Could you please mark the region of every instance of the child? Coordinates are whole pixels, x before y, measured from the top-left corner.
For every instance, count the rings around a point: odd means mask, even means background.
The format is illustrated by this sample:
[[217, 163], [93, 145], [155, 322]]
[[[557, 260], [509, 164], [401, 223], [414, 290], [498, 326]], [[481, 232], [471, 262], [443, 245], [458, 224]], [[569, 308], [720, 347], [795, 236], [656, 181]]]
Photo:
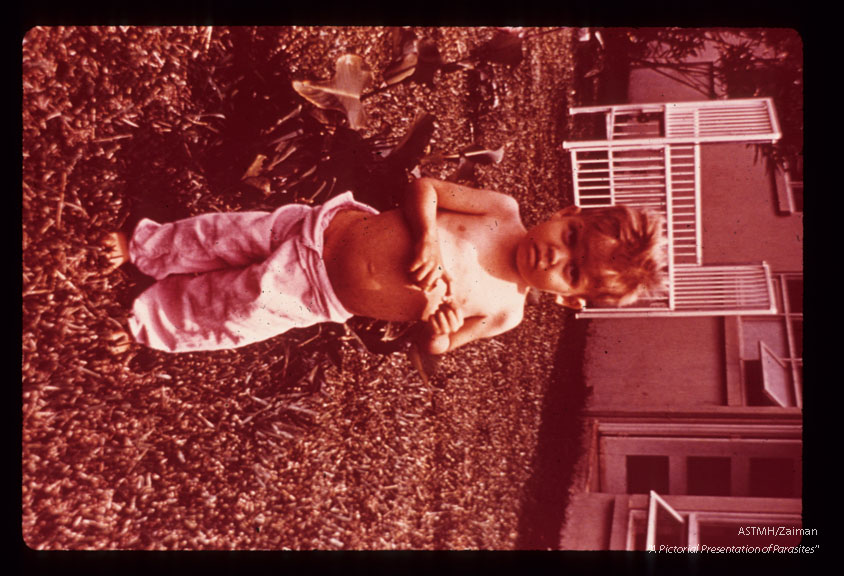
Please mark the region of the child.
[[573, 206], [562, 210], [528, 231], [522, 224], [516, 200], [506, 195], [422, 177], [410, 184], [405, 209], [378, 213], [345, 193], [316, 208], [298, 204], [282, 206], [275, 211], [208, 214], [162, 225], [143, 219], [136, 228], [123, 256], [158, 281], [135, 300], [129, 326], [136, 341], [151, 347], [172, 352], [235, 348], [275, 336], [290, 329], [327, 321], [344, 322], [354, 315], [397, 321], [427, 322], [422, 344], [428, 353], [441, 354], [477, 339], [495, 336], [520, 324], [529, 288], [553, 292], [564, 305], [580, 309], [586, 302], [619, 305], [634, 301], [641, 292], [660, 286], [665, 259], [661, 221], [650, 214], [621, 207], [582, 210]]

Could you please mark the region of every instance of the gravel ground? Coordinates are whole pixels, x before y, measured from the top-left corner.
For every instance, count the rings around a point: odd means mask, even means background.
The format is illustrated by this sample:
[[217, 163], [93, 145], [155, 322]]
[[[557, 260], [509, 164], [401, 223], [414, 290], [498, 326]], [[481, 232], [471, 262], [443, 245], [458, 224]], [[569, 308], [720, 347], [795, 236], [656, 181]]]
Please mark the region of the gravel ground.
[[[108, 272], [102, 241], [106, 233], [129, 224], [140, 205], [163, 219], [210, 211], [255, 209], [303, 197], [246, 185], [241, 179], [279, 120], [300, 102], [290, 80], [329, 78], [340, 55], [356, 53], [370, 66], [377, 87], [394, 56], [395, 32], [384, 28], [34, 28], [23, 43], [23, 133], [22, 536], [33, 549], [499, 549], [553, 547], [565, 498], [566, 470], [553, 469], [563, 444], [570, 456], [576, 442], [547, 436], [573, 429], [577, 408], [560, 404], [580, 397], [575, 355], [560, 360], [566, 314], [545, 297], [528, 306], [522, 327], [494, 339], [470, 345], [446, 356], [426, 379], [402, 353], [382, 355], [363, 350], [345, 327], [327, 325], [294, 332], [238, 350], [172, 356], [135, 347], [123, 355], [111, 353], [107, 336], [126, 322], [129, 302], [143, 282], [124, 269]], [[528, 225], [570, 202], [568, 168], [559, 146], [567, 131], [565, 110], [574, 94], [572, 31], [529, 29], [519, 64], [488, 63], [483, 76], [463, 70], [436, 74], [429, 85], [407, 81], [364, 100], [369, 122], [359, 135], [369, 142], [398, 140], [421, 110], [437, 117], [430, 149], [450, 153], [472, 144], [506, 151], [500, 164], [478, 166], [472, 183], [515, 195]], [[414, 29], [435, 42], [445, 61], [456, 61], [497, 34], [490, 28]], [[455, 166], [444, 161], [425, 167], [432, 176], [446, 177]]]

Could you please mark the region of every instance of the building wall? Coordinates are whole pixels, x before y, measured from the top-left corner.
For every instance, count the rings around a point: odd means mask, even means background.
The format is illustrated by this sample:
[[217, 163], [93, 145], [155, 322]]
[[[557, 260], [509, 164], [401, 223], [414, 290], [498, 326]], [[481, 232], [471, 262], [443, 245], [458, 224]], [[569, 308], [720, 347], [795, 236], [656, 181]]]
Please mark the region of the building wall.
[[[647, 68], [632, 68], [630, 72], [628, 92], [628, 102], [638, 102], [642, 103], [672, 101], [693, 101], [707, 99], [707, 95], [651, 69]], [[719, 53], [713, 47], [707, 47], [697, 56], [688, 58], [684, 63], [714, 63]], [[671, 74], [677, 74], [668, 69], [664, 70]]]
[[[666, 407], [725, 406], [726, 402], [723, 319], [715, 317], [697, 318], [645, 318], [597, 319], [592, 321], [586, 352], [585, 371], [586, 383], [594, 388], [589, 408], [595, 410], [612, 408], [639, 409]], [[755, 150], [744, 143], [704, 144], [701, 150], [701, 196], [703, 264], [743, 264], [767, 262], [774, 272], [801, 271], [803, 266], [803, 213], [782, 215], [777, 212], [776, 193], [763, 161], [754, 162]]]
[[650, 69], [638, 68], [630, 70], [629, 87], [629, 103], [652, 103], [668, 101], [695, 101], [707, 99], [705, 95], [700, 92], [666, 77]]
[[768, 262], [774, 271], [802, 271], [803, 214], [781, 215], [777, 213], [776, 194], [762, 160], [754, 162], [755, 150], [752, 145], [737, 143], [733, 144], [710, 144], [701, 147], [702, 180], [701, 191], [703, 260], [707, 264]]
[[[687, 317], [683, 318], [627, 318], [590, 320], [584, 362], [584, 378], [592, 390], [586, 407], [595, 425], [595, 438], [584, 456], [598, 471], [596, 485], [583, 486], [572, 495], [560, 542], [561, 549], [585, 550], [625, 547], [622, 541], [611, 542], [611, 534], [626, 534], [632, 512], [641, 516], [647, 513], [647, 495], [630, 488], [628, 456], [647, 457], [662, 453], [657, 448], [670, 445], [669, 484], [675, 484], [664, 494], [678, 510], [740, 512], [767, 513], [772, 510], [767, 500], [747, 497], [749, 486], [757, 486], [759, 479], [752, 475], [753, 458], [793, 459], [799, 466], [799, 459], [775, 446], [802, 444], [800, 409], [749, 406], [727, 401], [727, 370], [734, 385], [739, 377], [736, 336], [730, 340], [730, 359], [727, 358], [727, 337], [735, 331], [739, 319], [718, 317]], [[702, 145], [702, 234], [704, 264], [742, 264], [766, 261], [774, 272], [802, 271], [803, 227], [802, 214], [782, 215], [777, 212], [777, 188], [783, 180], [771, 180], [762, 159], [755, 161], [756, 148], [742, 143]], [[628, 103], [704, 100], [706, 96], [649, 70], [631, 70]], [[688, 477], [689, 457], [730, 460], [730, 495], [694, 495], [675, 480]], [[774, 501], [795, 522], [799, 521], [801, 477], [798, 472], [795, 493]], [[614, 495], [633, 492], [629, 499]], [[673, 415], [658, 416], [660, 409]]]
[[[704, 318], [596, 319], [592, 321], [586, 354], [585, 373], [587, 384], [594, 387], [589, 409], [621, 408], [630, 409], [665, 407], [726, 406], [723, 320], [715, 317]], [[767, 262], [773, 271], [802, 271], [803, 231], [802, 213], [782, 215], [777, 212], [777, 188], [784, 184], [780, 176], [772, 180], [761, 156], [757, 161], [755, 146], [743, 142], [701, 145], [701, 208], [703, 264], [745, 264]], [[705, 96], [650, 70], [631, 70], [628, 102], [653, 102], [703, 100]], [[700, 60], [712, 59], [713, 55], [704, 55]]]
[[[780, 174], [772, 183], [761, 157], [756, 159], [756, 146], [743, 143], [704, 145], [701, 151], [702, 172], [703, 254], [705, 264], [746, 263], [764, 260], [775, 270], [794, 271], [802, 269], [802, 214], [784, 216], [777, 214], [777, 194], [785, 185]], [[708, 99], [706, 95], [651, 69], [635, 68], [630, 71], [627, 103], [691, 101]], [[705, 49], [697, 56], [687, 59], [687, 63], [715, 62], [719, 52], [710, 46]], [[722, 93], [722, 87], [716, 87], [717, 93]]]
[[623, 409], [627, 410], [711, 406], [720, 406], [726, 403], [723, 362], [718, 361], [723, 356], [722, 319], [714, 317], [695, 318], [644, 318], [598, 319], [590, 321], [584, 364], [584, 375], [587, 386], [594, 387], [588, 408], [595, 410], [610, 409]]

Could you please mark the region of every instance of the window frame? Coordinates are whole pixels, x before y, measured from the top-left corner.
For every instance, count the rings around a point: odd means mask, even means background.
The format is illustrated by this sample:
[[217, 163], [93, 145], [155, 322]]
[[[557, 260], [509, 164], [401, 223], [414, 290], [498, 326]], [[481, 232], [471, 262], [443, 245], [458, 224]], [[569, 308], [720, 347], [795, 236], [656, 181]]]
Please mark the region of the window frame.
[[646, 549], [650, 550], [654, 548], [656, 543], [657, 527], [657, 514], [658, 508], [662, 508], [677, 522], [682, 525], [686, 524], [684, 517], [680, 514], [655, 491], [651, 490], [649, 494], [648, 512], [646, 542]]
[[[737, 522], [750, 526], [759, 524], [798, 525], [802, 526], [802, 504], [800, 499], [697, 496], [671, 495], [660, 495], [660, 499], [675, 512], [682, 517], [687, 525], [686, 536], [689, 549], [694, 545], [699, 546], [699, 532], [701, 524], [733, 524]], [[637, 524], [647, 529], [652, 498], [647, 494], [637, 495], [617, 495], [614, 500], [614, 509], [610, 527], [609, 550], [635, 550]], [[643, 551], [647, 551], [647, 531], [645, 537], [646, 547]]]
[[699, 550], [700, 546], [699, 532], [701, 524], [712, 525], [734, 525], [738, 523], [748, 526], [757, 526], [764, 524], [802, 526], [802, 516], [798, 514], [793, 514], [778, 512], [724, 512], [702, 511], [692, 511], [687, 514], [686, 519], [688, 523], [688, 544], [689, 548], [695, 547]]
[[802, 197], [804, 186], [804, 181], [802, 175], [802, 155], [795, 159], [795, 163], [800, 168], [794, 171], [800, 175], [799, 179], [792, 176], [792, 164], [786, 160], [781, 171], [783, 179], [783, 186], [775, 186], [777, 201], [777, 207], [779, 212], [784, 215], [803, 214], [803, 207], [798, 208], [797, 203], [795, 200], [797, 189]]
[[801, 471], [794, 481], [795, 485], [791, 487], [796, 495], [802, 491], [802, 439], [789, 437], [748, 437], [744, 438], [703, 436], [647, 436], [645, 430], [640, 428], [639, 436], [618, 435], [601, 435], [598, 442], [599, 458], [599, 479], [598, 492], [621, 494], [629, 494], [627, 483], [627, 456], [667, 456], [669, 461], [668, 494], [688, 496], [688, 456], [710, 456], [729, 457], [731, 461], [730, 496], [749, 497], [751, 492], [750, 479], [751, 458], [789, 458], [795, 460], [796, 469]]
[[771, 314], [750, 316], [742, 315], [724, 319], [726, 368], [727, 406], [746, 406], [754, 408], [762, 408], [748, 403], [748, 397], [746, 389], [747, 376], [745, 362], [757, 359], [744, 357], [744, 324], [767, 318], [778, 320], [782, 325], [788, 356], [782, 357], [775, 355], [778, 361], [787, 364], [795, 402], [795, 406], [783, 406], [775, 401], [774, 406], [767, 406], [763, 408], [773, 408], [803, 410], [803, 380], [802, 376], [803, 356], [797, 354], [795, 322], [803, 322], [803, 312], [791, 310], [788, 281], [795, 279], [803, 280], [803, 272], [773, 272], [772, 277], [777, 305], [777, 311]]

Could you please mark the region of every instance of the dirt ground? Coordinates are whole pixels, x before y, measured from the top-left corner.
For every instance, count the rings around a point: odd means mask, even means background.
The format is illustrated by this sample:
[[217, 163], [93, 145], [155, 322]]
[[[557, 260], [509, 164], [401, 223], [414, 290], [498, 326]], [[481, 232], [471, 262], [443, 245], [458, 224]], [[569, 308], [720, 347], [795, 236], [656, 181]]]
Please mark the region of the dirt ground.
[[[303, 329], [237, 350], [173, 355], [133, 347], [125, 354], [112, 353], [108, 336], [125, 325], [130, 302], [144, 281], [123, 268], [109, 272], [103, 242], [106, 233], [128, 225], [140, 206], [162, 219], [211, 211], [259, 209], [304, 198], [294, 193], [248, 185], [241, 179], [287, 113], [304, 102], [290, 88], [292, 80], [329, 78], [340, 55], [356, 53], [370, 66], [377, 87], [396, 54], [395, 32], [385, 28], [34, 28], [23, 42], [22, 315], [22, 536], [33, 549], [505, 549], [555, 547], [577, 445], [577, 415], [582, 398], [578, 350], [584, 328], [570, 329], [571, 317], [545, 296], [527, 306], [524, 324], [507, 334], [452, 352], [425, 379], [404, 353], [370, 353], [341, 325]], [[569, 168], [560, 146], [569, 131], [566, 107], [580, 99], [574, 80], [573, 30], [527, 29], [518, 63], [487, 62], [479, 71], [436, 72], [429, 84], [407, 81], [364, 99], [369, 123], [359, 134], [366, 142], [396, 143], [422, 110], [437, 118], [429, 150], [448, 154], [472, 144], [505, 151], [500, 164], [478, 165], [471, 183], [513, 194], [528, 226], [570, 202]], [[457, 61], [495, 36], [493, 28], [414, 29], [436, 44], [444, 61]], [[457, 164], [446, 161], [424, 167], [433, 176], [447, 177]]]

